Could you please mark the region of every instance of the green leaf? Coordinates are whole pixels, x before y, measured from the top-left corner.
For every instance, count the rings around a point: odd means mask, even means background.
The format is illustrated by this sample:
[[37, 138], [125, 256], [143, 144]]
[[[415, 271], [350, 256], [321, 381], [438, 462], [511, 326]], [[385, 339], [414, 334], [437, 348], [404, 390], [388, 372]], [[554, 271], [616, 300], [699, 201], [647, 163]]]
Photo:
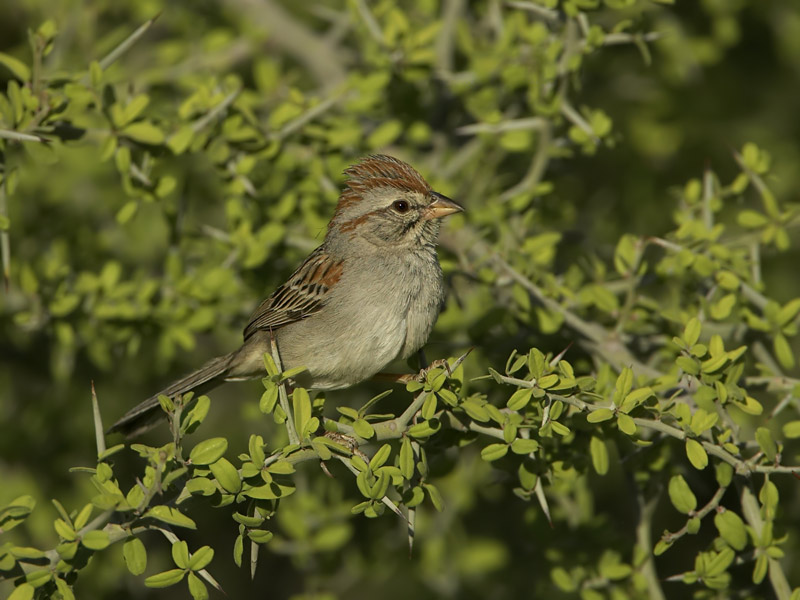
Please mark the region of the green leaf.
[[189, 125], [182, 125], [167, 141], [167, 146], [175, 155], [179, 155], [186, 151], [194, 137], [194, 129]]
[[269, 382], [264, 393], [262, 395], [259, 402], [259, 408], [262, 413], [267, 414], [271, 414], [278, 402], [279, 394], [278, 386], [273, 382]]
[[618, 243], [615, 251], [614, 260], [614, 264], [615, 268], [620, 275], [625, 276], [629, 275], [636, 261], [638, 240], [633, 234], [623, 234]]
[[593, 435], [590, 441], [590, 452], [594, 469], [600, 475], [604, 475], [608, 472], [609, 466], [609, 457], [606, 445], [601, 439]]
[[[763, 511], [766, 520], [771, 521], [774, 517], [779, 501], [779, 494], [776, 484], [770, 480], [765, 480], [759, 492], [759, 501], [761, 502]], [[763, 545], [768, 545], [772, 543], [772, 526], [767, 526], [762, 532], [761, 540]]]
[[143, 516], [153, 518], [168, 524], [192, 529], [196, 529], [196, 525], [192, 519], [185, 515], [175, 508], [163, 505], [159, 505], [148, 510]]
[[696, 440], [692, 438], [686, 440], [685, 448], [686, 454], [689, 460], [694, 467], [699, 470], [703, 470], [708, 464], [708, 457], [706, 452], [702, 445]]
[[208, 466], [211, 472], [221, 487], [226, 491], [230, 493], [237, 493], [241, 488], [241, 479], [237, 470], [226, 458], [221, 458]]
[[73, 591], [69, 584], [62, 578], [59, 577], [55, 579], [56, 588], [61, 596], [60, 600], [75, 600], [75, 596]]
[[274, 536], [273, 532], [267, 530], [255, 529], [250, 529], [247, 533], [248, 537], [254, 542], [261, 544], [265, 544], [269, 542]]
[[34, 586], [29, 583], [23, 583], [16, 587], [13, 591], [8, 597], [7, 600], [32, 600], [35, 592]]
[[63, 519], [59, 518], [54, 521], [54, 528], [59, 537], [65, 540], [70, 541], [76, 539], [76, 533], [74, 527], [68, 524], [63, 520]]
[[296, 490], [295, 486], [279, 484], [273, 481], [274, 482], [246, 490], [242, 493], [250, 498], [268, 500], [274, 500], [292, 495]]
[[722, 462], [718, 462], [715, 467], [715, 474], [717, 482], [721, 487], [728, 487], [731, 483], [734, 471], [732, 465]]
[[600, 408], [595, 410], [588, 414], [586, 418], [588, 422], [592, 423], [596, 423], [606, 421], [611, 419], [614, 415], [614, 411], [608, 408]]
[[296, 470], [293, 464], [287, 460], [278, 460], [270, 465], [267, 469], [270, 473], [278, 475], [288, 475], [294, 473]]
[[399, 463], [398, 465], [404, 478], [410, 480], [414, 473], [414, 467], [415, 467], [413, 450], [410, 439], [405, 436], [402, 441], [399, 456]]
[[790, 369], [794, 367], [795, 363], [795, 358], [791, 346], [783, 333], [779, 332], [775, 336], [773, 340], [773, 347], [777, 358], [779, 362], [784, 369]]
[[100, 530], [92, 530], [94, 531], [89, 531], [82, 536], [81, 541], [82, 545], [91, 550], [101, 550], [107, 547], [110, 542], [109, 536], [107, 532]]
[[800, 420], [795, 420], [784, 424], [782, 429], [784, 437], [791, 439], [800, 437]]
[[654, 556], [659, 556], [671, 547], [672, 544], [663, 540], [659, 540], [655, 547], [653, 551]]
[[700, 528], [701, 524], [701, 520], [697, 517], [693, 517], [687, 521], [686, 526], [687, 532], [692, 535], [697, 534]]
[[550, 573], [551, 579], [556, 586], [563, 592], [569, 593], [577, 591], [577, 583], [564, 567], [554, 567]]
[[761, 213], [751, 210], [741, 210], [737, 217], [737, 221], [740, 226], [747, 228], [758, 228], [763, 227], [769, 223], [769, 219]]
[[369, 466], [373, 471], [376, 470], [384, 465], [388, 459], [391, 453], [391, 446], [388, 444], [384, 444], [374, 455], [370, 461]]
[[369, 439], [374, 436], [374, 430], [371, 424], [369, 424], [365, 419], [361, 418], [353, 422], [353, 428], [356, 434], [360, 437], [364, 439]]
[[440, 512], [444, 510], [444, 502], [442, 497], [439, 491], [433, 484], [425, 483], [423, 487], [427, 493], [436, 510]]
[[383, 122], [369, 135], [366, 141], [367, 147], [371, 149], [379, 149], [393, 143], [402, 132], [402, 125], [400, 121], [396, 119], [392, 119]]
[[7, 505], [0, 509], [0, 527], [3, 531], [7, 531], [21, 523], [29, 516], [36, 504], [35, 499], [29, 495], [24, 495], [16, 498]]
[[209, 465], [222, 457], [226, 451], [228, 446], [228, 440], [222, 437], [216, 437], [200, 442], [191, 450], [189, 458], [191, 462], [196, 465]]
[[214, 556], [214, 550], [209, 546], [203, 546], [196, 551], [196, 552], [192, 554], [188, 564], [188, 569], [195, 571], [202, 570], [210, 563]]
[[774, 441], [770, 430], [765, 427], [760, 427], [756, 429], [755, 437], [766, 458], [771, 462], [775, 461], [777, 453], [776, 445]]
[[531, 400], [533, 393], [533, 389], [529, 388], [522, 388], [513, 393], [506, 404], [509, 410], [521, 410], [526, 407]]
[[655, 394], [650, 386], [646, 386], [632, 391], [626, 395], [620, 407], [620, 409], [627, 413], [634, 408]]
[[141, 121], [139, 122], [130, 124], [122, 129], [120, 134], [141, 143], [152, 145], [159, 145], [163, 143], [165, 139], [163, 131], [149, 121]]
[[180, 541], [173, 543], [171, 547], [171, 552], [174, 564], [182, 569], [186, 569], [189, 562], [189, 554], [187, 542], [181, 540]]
[[631, 391], [633, 383], [633, 371], [628, 367], [624, 367], [617, 379], [615, 385], [615, 401], [617, 404], [621, 404], [621, 400]]
[[171, 570], [159, 573], [146, 578], [145, 583], [146, 587], [160, 588], [167, 587], [179, 583], [183, 578], [186, 572], [182, 569], [173, 569]]
[[468, 399], [461, 403], [460, 407], [474, 420], [480, 422], [488, 422], [490, 418], [489, 414], [485, 407], [477, 401], [472, 399]]
[[676, 358], [675, 363], [680, 369], [687, 373], [691, 375], [698, 375], [700, 371], [700, 365], [698, 360], [685, 356], [680, 356]]
[[743, 520], [734, 512], [729, 510], [725, 510], [716, 514], [714, 518], [715, 525], [721, 537], [733, 548], [738, 551], [743, 550], [747, 544], [748, 536]]
[[752, 576], [752, 580], [754, 584], [760, 584], [764, 579], [767, 573], [768, 567], [768, 557], [765, 553], [757, 556]]
[[777, 322], [782, 328], [795, 319], [800, 311], [800, 298], [795, 298], [781, 308], [777, 316]]
[[756, 400], [750, 396], [746, 396], [744, 402], [735, 402], [735, 404], [739, 409], [748, 414], [753, 415], [760, 415], [763, 411], [763, 406]]
[[509, 449], [509, 445], [502, 443], [494, 443], [496, 444], [491, 444], [485, 447], [481, 450], [481, 455], [482, 459], [489, 462], [497, 460], [505, 456]]
[[634, 420], [626, 414], [621, 413], [617, 415], [617, 425], [620, 431], [621, 431], [627, 435], [634, 435], [637, 430]]
[[233, 558], [235, 563], [237, 567], [241, 567], [244, 548], [244, 539], [242, 534], [240, 533], [235, 540], [233, 552]]
[[511, 444], [511, 449], [514, 454], [522, 455], [526, 455], [536, 451], [539, 447], [539, 443], [535, 439], [515, 438]]
[[208, 591], [206, 585], [194, 573], [190, 572], [188, 575], [187, 580], [188, 588], [193, 599], [196, 600], [207, 600], [209, 597]]
[[434, 419], [422, 422], [412, 426], [407, 431], [407, 435], [414, 438], [423, 438], [428, 437], [436, 433], [441, 428], [441, 424], [437, 420]]
[[196, 477], [186, 482], [186, 490], [191, 494], [199, 494], [203, 496], [208, 496], [214, 494], [217, 490], [217, 488], [212, 481], [204, 477]]
[[683, 334], [683, 339], [687, 346], [690, 347], [695, 345], [699, 339], [702, 328], [700, 321], [696, 318], [691, 318], [685, 327]]
[[736, 302], [736, 295], [732, 293], [724, 296], [717, 301], [711, 304], [710, 309], [710, 315], [715, 320], [723, 320], [729, 317]]
[[21, 61], [5, 53], [0, 52], [0, 64], [4, 65], [15, 77], [24, 82], [30, 81], [31, 76], [31, 72], [29, 67]]
[[130, 573], [134, 575], [141, 575], [146, 570], [147, 562], [147, 555], [145, 547], [142, 541], [136, 537], [132, 537], [125, 542], [123, 546], [123, 558]]
[[537, 386], [542, 389], [547, 389], [551, 388], [557, 384], [559, 380], [558, 374], [553, 373], [539, 378], [536, 382]]
[[[716, 424], [720, 416], [715, 412], [710, 413], [701, 408], [696, 410], [691, 419], [690, 427], [693, 433], [698, 436], [710, 429]], [[709, 390], [712, 395], [715, 391], [710, 388], [700, 388], [703, 389]], [[697, 393], [694, 397], [700, 402]]]
[[740, 284], [740, 279], [735, 273], [726, 270], [722, 270], [715, 273], [715, 278], [721, 287], [726, 290], [733, 291], [738, 289]]
[[697, 501], [695, 496], [684, 479], [681, 475], [675, 475], [670, 480], [668, 488], [670, 499], [674, 507], [680, 512], [684, 514], [688, 514], [694, 511], [697, 505]]
[[146, 94], [140, 94], [133, 98], [123, 109], [123, 121], [117, 125], [120, 126], [126, 125], [138, 117], [147, 106], [150, 100]]
[[311, 401], [308, 392], [303, 388], [295, 388], [292, 394], [292, 407], [294, 415], [295, 427], [298, 434], [303, 438], [307, 437], [309, 434], [306, 429], [311, 419], [312, 413]]
[[724, 548], [716, 554], [712, 553], [712, 557], [710, 561], [707, 562], [704, 575], [707, 577], [718, 575], [724, 572], [732, 563], [735, 558], [735, 554], [731, 548]]

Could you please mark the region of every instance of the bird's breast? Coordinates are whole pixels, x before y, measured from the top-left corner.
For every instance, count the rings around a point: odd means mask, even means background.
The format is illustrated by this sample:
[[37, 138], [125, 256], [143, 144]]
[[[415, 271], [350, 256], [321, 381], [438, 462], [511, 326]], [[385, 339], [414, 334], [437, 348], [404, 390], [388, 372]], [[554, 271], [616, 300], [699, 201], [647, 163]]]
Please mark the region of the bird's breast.
[[321, 311], [304, 320], [281, 329], [278, 338], [282, 358], [287, 366], [306, 366], [309, 374], [301, 384], [318, 389], [336, 389], [353, 385], [374, 375], [397, 357], [405, 358], [420, 348], [427, 340], [442, 304], [443, 294], [441, 270], [434, 256], [399, 256], [352, 265], [345, 265], [341, 279], [331, 291], [330, 297]]

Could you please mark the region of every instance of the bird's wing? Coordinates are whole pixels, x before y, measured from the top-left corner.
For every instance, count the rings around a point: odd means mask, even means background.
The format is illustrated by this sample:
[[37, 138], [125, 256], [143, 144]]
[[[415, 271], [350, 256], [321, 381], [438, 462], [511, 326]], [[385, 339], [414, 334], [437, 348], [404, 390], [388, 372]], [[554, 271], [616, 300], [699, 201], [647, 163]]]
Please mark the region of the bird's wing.
[[343, 262], [332, 257], [320, 248], [316, 249], [284, 284], [258, 306], [252, 315], [244, 331], [244, 339], [248, 338], [258, 330], [275, 330], [288, 324], [302, 320], [319, 311], [325, 303], [329, 290], [340, 279], [343, 269]]

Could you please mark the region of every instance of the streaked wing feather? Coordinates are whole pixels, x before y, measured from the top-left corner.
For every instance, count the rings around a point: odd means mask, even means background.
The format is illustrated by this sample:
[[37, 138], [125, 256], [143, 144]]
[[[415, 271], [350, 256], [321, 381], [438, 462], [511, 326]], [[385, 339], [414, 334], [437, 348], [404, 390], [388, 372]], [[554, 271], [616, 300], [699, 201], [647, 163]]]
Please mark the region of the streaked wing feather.
[[341, 277], [342, 263], [318, 248], [306, 260], [276, 291], [260, 304], [251, 317], [244, 331], [244, 339], [248, 338], [257, 330], [275, 330], [308, 317], [321, 309], [330, 288]]

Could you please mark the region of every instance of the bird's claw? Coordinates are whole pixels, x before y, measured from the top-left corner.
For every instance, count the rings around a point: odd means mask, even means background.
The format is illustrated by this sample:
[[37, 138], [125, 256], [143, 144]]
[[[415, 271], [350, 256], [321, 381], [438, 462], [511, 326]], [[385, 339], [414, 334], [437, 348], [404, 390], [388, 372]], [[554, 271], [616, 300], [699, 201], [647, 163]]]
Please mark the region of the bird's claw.
[[358, 456], [368, 462], [369, 462], [369, 458], [359, 449], [359, 445], [355, 438], [349, 435], [337, 432], [328, 431], [324, 435], [324, 437], [342, 446], [353, 455]]
[[448, 376], [452, 376], [452, 372], [449, 364], [446, 359], [437, 359], [428, 366], [422, 369], [417, 374], [409, 374], [397, 375], [393, 380], [399, 383], [406, 384], [412, 382], [425, 383], [428, 374], [432, 369], [443, 367], [447, 372]]

